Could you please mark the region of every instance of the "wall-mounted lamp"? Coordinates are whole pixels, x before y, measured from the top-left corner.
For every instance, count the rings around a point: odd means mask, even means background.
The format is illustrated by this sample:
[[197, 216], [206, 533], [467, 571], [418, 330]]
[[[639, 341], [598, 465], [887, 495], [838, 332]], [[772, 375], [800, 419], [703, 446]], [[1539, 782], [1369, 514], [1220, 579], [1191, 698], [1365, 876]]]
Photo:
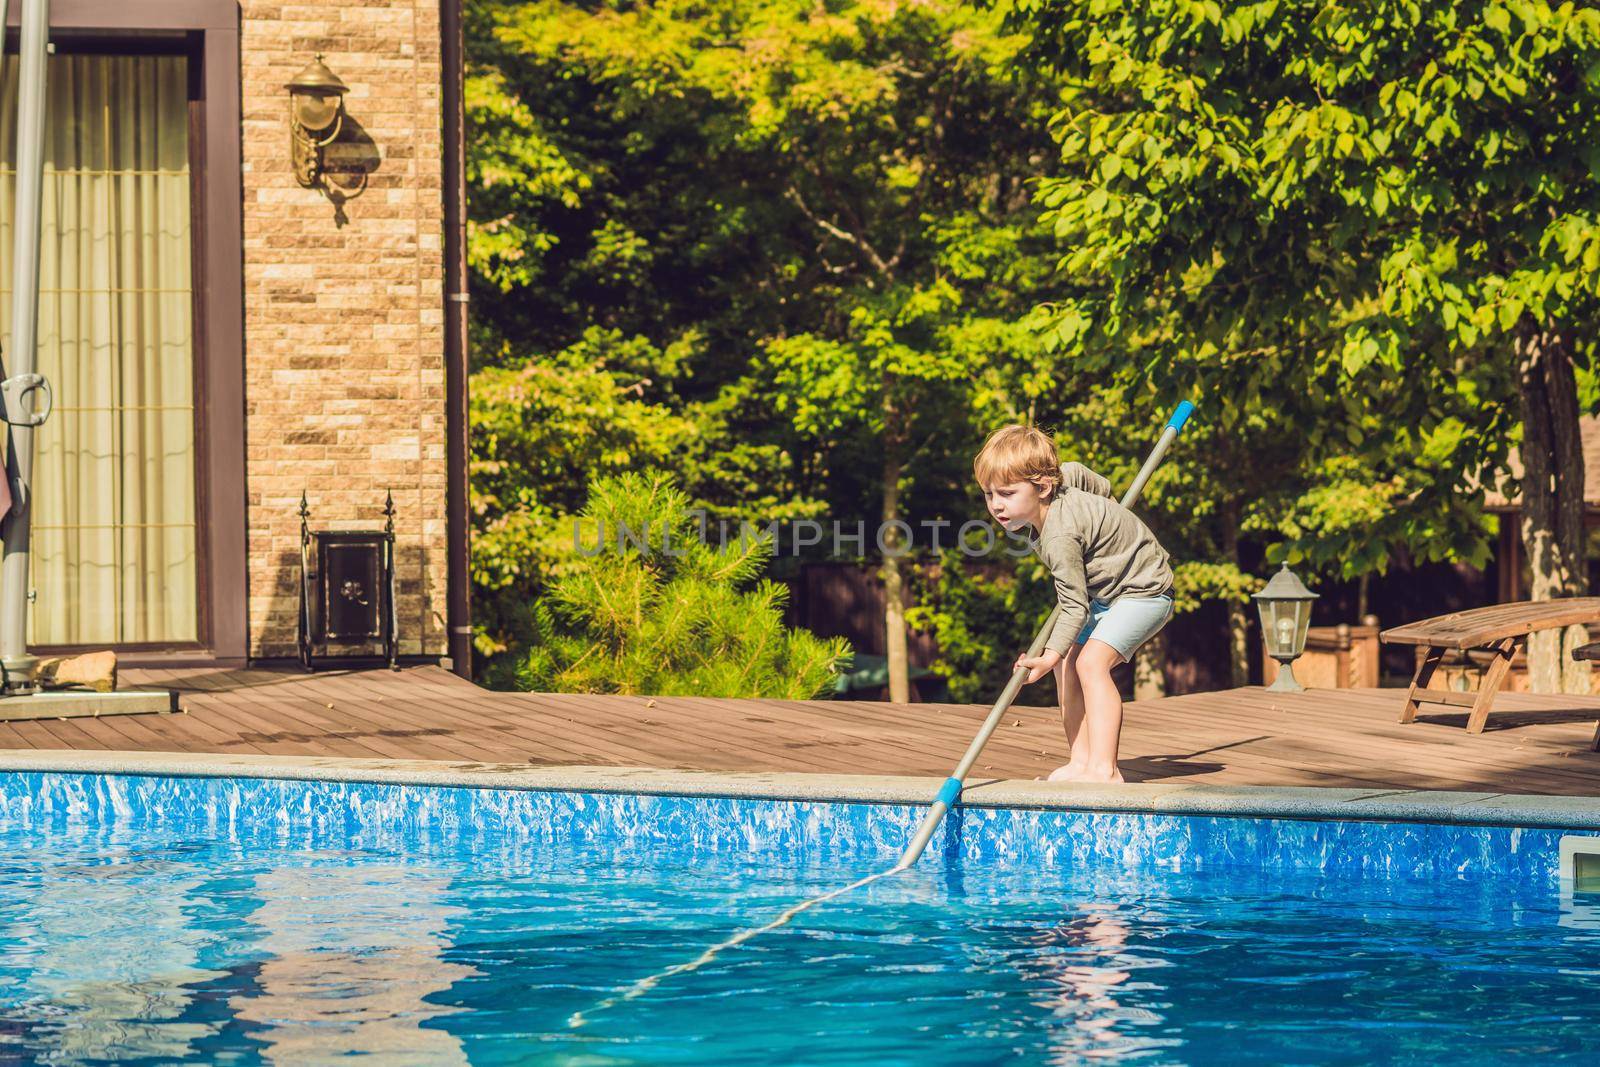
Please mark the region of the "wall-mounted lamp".
[[317, 185], [323, 172], [323, 149], [338, 137], [343, 125], [343, 95], [349, 87], [324, 64], [321, 53], [286, 85], [290, 94], [291, 142], [291, 159], [295, 176], [301, 185], [308, 188]]

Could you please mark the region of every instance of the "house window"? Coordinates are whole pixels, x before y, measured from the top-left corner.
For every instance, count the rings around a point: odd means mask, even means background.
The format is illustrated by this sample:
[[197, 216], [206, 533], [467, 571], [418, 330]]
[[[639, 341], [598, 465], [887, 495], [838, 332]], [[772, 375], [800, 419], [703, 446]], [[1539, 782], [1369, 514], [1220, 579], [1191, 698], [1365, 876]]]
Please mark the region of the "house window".
[[[34, 475], [35, 497], [30, 645], [188, 644], [199, 639], [196, 506], [196, 446], [188, 58], [182, 55], [108, 55], [54, 54], [49, 61], [41, 252], [38, 366], [54, 386], [55, 412], [38, 432]], [[9, 348], [12, 224], [15, 194], [17, 62], [6, 61], [0, 109], [0, 344]]]

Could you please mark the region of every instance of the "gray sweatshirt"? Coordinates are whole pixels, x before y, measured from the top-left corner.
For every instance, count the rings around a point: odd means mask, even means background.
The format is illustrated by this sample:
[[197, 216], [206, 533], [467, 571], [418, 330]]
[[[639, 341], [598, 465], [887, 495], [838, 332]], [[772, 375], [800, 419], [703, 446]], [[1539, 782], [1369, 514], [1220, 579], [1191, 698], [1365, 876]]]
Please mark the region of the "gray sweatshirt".
[[1174, 580], [1168, 555], [1143, 522], [1111, 497], [1110, 482], [1081, 464], [1072, 462], [1062, 464], [1063, 487], [1049, 504], [1041, 530], [1029, 538], [1035, 552], [1050, 567], [1061, 611], [1045, 648], [1065, 656], [1088, 618], [1091, 597], [1106, 604], [1121, 596], [1150, 597], [1171, 594]]

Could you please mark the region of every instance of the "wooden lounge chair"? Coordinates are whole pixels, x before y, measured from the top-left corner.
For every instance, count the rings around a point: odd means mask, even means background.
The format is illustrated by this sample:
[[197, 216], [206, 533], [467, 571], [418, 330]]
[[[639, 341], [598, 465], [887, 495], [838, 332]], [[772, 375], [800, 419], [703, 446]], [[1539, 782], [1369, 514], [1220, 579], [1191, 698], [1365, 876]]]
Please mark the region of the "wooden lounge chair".
[[[1414, 722], [1420, 703], [1431, 703], [1471, 708], [1466, 730], [1470, 733], [1481, 733], [1495, 697], [1504, 680], [1519, 641], [1531, 632], [1580, 624], [1593, 625], [1600, 622], [1600, 596], [1502, 604], [1439, 616], [1384, 631], [1379, 638], [1385, 643], [1418, 645], [1418, 663], [1399, 723]], [[1476, 693], [1460, 693], [1426, 689], [1428, 682], [1447, 652], [1483, 649], [1494, 655]]]

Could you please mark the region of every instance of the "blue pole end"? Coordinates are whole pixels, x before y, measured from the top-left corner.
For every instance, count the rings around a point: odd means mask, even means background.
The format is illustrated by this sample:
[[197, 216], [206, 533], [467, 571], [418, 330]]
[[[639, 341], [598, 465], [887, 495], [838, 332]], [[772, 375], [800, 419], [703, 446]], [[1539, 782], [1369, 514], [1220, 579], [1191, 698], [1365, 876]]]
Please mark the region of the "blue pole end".
[[962, 783], [960, 779], [951, 776], [943, 784], [935, 798], [935, 803], [942, 802], [948, 807], [953, 807], [957, 801], [962, 790]]
[[1183, 401], [1176, 407], [1166, 426], [1180, 432], [1194, 410], [1194, 405], [1188, 401]]

